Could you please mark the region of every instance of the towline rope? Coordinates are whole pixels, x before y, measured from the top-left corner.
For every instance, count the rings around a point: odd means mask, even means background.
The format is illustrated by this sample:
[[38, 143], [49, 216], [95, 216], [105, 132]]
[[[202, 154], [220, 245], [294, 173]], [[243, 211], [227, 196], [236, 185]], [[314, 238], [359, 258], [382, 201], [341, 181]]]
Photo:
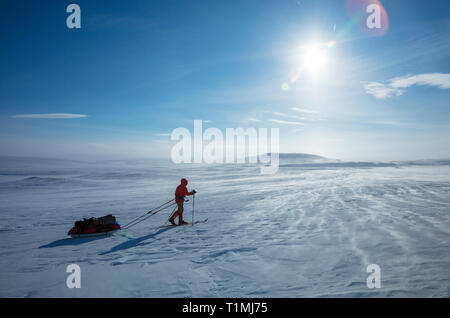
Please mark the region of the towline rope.
[[138, 217], [134, 219], [122, 227], [122, 229], [127, 229], [145, 220], [149, 217], [176, 204], [176, 202], [172, 202], [175, 200], [173, 199], [172, 199], [157, 207]]

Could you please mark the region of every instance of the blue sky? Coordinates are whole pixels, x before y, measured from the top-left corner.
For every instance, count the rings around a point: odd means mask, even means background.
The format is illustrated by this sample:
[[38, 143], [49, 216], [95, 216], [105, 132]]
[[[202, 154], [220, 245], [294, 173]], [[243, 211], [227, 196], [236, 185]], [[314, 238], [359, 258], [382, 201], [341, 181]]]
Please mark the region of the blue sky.
[[[380, 1], [387, 13], [389, 23], [385, 34], [376, 36], [358, 25], [355, 13], [348, 10], [348, 1], [281, 0], [277, 1], [90, 1], [2, 1], [0, 5], [0, 36], [2, 43], [0, 54], [0, 144], [3, 155], [86, 157], [154, 156], [169, 157], [172, 144], [168, 135], [177, 127], [193, 128], [193, 119], [203, 119], [206, 127], [278, 127], [280, 131], [280, 151], [285, 152], [302, 152], [349, 160], [400, 160], [430, 158], [450, 158], [450, 35], [450, 8], [447, 1], [416, 1], [390, 0]], [[68, 29], [66, 8], [71, 2], [81, 6], [81, 29]], [[318, 48], [322, 59], [318, 61], [315, 51], [305, 60], [312, 47]]]

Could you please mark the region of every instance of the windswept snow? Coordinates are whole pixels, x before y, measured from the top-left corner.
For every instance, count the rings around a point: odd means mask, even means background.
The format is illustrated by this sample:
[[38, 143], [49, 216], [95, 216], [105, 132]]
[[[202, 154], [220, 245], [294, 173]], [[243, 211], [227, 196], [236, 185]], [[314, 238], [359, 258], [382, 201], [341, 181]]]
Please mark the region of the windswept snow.
[[[322, 160], [314, 156], [297, 158], [293, 155], [280, 159], [280, 169], [276, 175], [261, 175], [259, 167], [252, 165], [173, 165], [152, 161], [114, 161], [93, 163], [70, 161], [9, 158], [0, 159], [0, 297], [450, 297], [450, 161], [436, 161], [384, 163], [357, 163]], [[181, 177], [189, 178], [188, 188], [198, 190], [195, 200], [195, 219], [210, 218], [207, 223], [190, 226], [154, 229], [165, 223], [171, 211], [163, 211], [130, 229], [109, 237], [71, 239], [66, 234], [76, 219], [113, 213], [122, 225], [170, 199]], [[66, 285], [68, 264], [78, 264], [81, 269], [81, 289], [69, 289]], [[381, 289], [369, 289], [366, 285], [368, 264], [378, 264], [381, 269]], [[192, 200], [185, 206], [185, 218], [190, 221], [192, 216]]]

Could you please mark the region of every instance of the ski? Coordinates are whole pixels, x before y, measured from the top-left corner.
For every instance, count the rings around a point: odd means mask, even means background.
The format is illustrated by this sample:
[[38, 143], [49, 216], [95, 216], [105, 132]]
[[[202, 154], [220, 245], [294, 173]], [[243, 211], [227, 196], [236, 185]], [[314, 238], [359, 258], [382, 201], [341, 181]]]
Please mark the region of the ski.
[[179, 225], [174, 225], [170, 224], [166, 225], [162, 225], [157, 227], [154, 228], [156, 229], [167, 228], [171, 227], [175, 227], [189, 225], [194, 225], [199, 223], [203, 223], [207, 222], [208, 218], [206, 218], [206, 219], [193, 222], [194, 223], [190, 222], [189, 222], [185, 224]]

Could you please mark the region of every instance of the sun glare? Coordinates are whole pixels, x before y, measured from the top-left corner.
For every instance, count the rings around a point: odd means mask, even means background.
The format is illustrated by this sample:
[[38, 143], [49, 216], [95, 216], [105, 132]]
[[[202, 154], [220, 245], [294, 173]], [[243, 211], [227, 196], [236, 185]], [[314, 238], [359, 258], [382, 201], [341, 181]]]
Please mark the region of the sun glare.
[[326, 51], [318, 45], [311, 45], [306, 47], [301, 57], [301, 65], [302, 69], [312, 75], [318, 75], [322, 72], [325, 67], [327, 63], [327, 58]]

